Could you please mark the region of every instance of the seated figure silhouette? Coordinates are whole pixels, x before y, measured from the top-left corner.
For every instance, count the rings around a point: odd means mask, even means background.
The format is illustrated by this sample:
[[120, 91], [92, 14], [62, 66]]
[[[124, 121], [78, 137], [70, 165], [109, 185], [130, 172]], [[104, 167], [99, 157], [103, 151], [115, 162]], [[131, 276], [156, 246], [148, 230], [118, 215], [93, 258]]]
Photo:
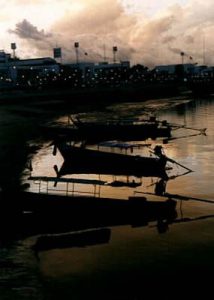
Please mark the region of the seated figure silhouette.
[[166, 180], [162, 179], [156, 183], [155, 188], [155, 194], [159, 196], [163, 196], [166, 190]]

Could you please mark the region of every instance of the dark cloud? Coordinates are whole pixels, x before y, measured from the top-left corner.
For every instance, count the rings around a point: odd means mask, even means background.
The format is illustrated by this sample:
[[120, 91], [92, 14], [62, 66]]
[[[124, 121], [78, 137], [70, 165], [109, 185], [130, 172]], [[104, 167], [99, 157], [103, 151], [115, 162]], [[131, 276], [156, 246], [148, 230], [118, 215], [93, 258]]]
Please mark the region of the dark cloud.
[[42, 29], [43, 30], [38, 30], [38, 28], [25, 19], [23, 21], [16, 24], [16, 26], [15, 30], [9, 29], [9, 32], [12, 33], [16, 34], [19, 38], [24, 39], [26, 39], [37, 40], [37, 41], [46, 39], [51, 37], [53, 35], [49, 33], [44, 33], [46, 32]]

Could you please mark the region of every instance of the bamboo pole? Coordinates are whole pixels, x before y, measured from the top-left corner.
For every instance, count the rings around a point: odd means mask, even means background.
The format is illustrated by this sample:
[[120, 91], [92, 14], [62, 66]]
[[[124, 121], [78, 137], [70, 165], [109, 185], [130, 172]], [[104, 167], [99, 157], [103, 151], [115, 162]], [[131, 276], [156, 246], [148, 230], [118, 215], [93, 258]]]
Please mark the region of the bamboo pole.
[[141, 194], [154, 195], [152, 196], [165, 197], [172, 198], [180, 200], [192, 200], [202, 202], [211, 203], [209, 204], [214, 204], [214, 200], [206, 199], [197, 198], [193, 197], [186, 196], [175, 194], [165, 193], [162, 195], [156, 195], [155, 193], [145, 192], [136, 191], [133, 193], [137, 194], [137, 193]]

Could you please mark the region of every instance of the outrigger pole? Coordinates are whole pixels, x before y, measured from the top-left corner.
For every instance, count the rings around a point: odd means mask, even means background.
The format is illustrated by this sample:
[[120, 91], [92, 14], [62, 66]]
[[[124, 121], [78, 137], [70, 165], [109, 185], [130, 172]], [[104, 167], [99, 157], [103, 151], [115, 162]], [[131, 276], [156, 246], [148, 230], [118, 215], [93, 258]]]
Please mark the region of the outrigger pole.
[[181, 139], [184, 138], [192, 137], [201, 135], [203, 133], [198, 133], [194, 134], [188, 135], [176, 137], [171, 137], [164, 139], [163, 138], [163, 143], [165, 143], [165, 145], [168, 141]]
[[205, 136], [207, 128], [203, 128], [199, 129], [201, 128], [197, 128], [189, 127], [184, 125], [170, 124], [170, 126], [175, 128], [178, 129], [182, 128], [187, 129], [198, 131], [202, 134], [204, 134]]
[[165, 197], [172, 198], [180, 200], [191, 200], [203, 202], [214, 204], [214, 200], [204, 199], [192, 197], [184, 196], [176, 194], [165, 193], [162, 195], [156, 195], [155, 193], [145, 192], [136, 191], [133, 193], [137, 194], [137, 193], [141, 194], [154, 195], [152, 196]]
[[[170, 158], [169, 158], [165, 155], [152, 150], [150, 150], [150, 152], [158, 156], [158, 157], [162, 157], [161, 156], [166, 158], [167, 161], [174, 163], [189, 171], [189, 172], [193, 172], [194, 171], [190, 169], [181, 164]], [[155, 147], [159, 147], [161, 146], [157, 146]]]
[[181, 164], [170, 158], [169, 158], [166, 156], [167, 161], [174, 163], [180, 166], [190, 172], [192, 172], [194, 171], [190, 169]]

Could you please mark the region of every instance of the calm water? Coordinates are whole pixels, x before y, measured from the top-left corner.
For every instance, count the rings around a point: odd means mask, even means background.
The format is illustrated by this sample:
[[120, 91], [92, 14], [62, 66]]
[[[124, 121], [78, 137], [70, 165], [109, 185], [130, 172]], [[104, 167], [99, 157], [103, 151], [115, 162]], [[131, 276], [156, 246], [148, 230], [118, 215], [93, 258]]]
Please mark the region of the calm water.
[[[162, 139], [133, 142], [130, 144], [137, 145], [151, 144], [152, 149], [157, 144], [163, 144], [166, 155], [193, 171], [187, 175], [181, 176], [187, 172], [184, 168], [180, 167], [176, 164], [167, 164], [173, 169], [168, 171], [169, 178], [166, 189], [167, 193], [179, 194], [193, 197], [210, 199], [214, 198], [214, 191], [213, 186], [214, 176], [213, 169], [214, 153], [213, 149], [214, 141], [214, 122], [213, 118], [214, 112], [214, 105], [212, 100], [200, 100], [192, 102], [182, 101], [175, 101], [170, 103], [166, 100], [158, 101], [151, 101], [144, 103], [116, 105], [108, 108], [108, 117], [136, 117], [145, 118], [145, 112], [149, 109], [155, 113], [160, 120], [166, 120], [171, 123], [184, 125], [189, 128], [198, 129], [207, 128], [206, 135], [200, 134], [198, 130], [184, 129], [172, 130], [172, 139], [165, 145]], [[48, 142], [44, 147], [32, 161], [33, 169], [32, 176], [56, 176], [53, 166], [57, 164], [58, 170], [63, 165], [63, 159], [58, 152], [56, 156], [52, 156], [53, 148]], [[125, 198], [134, 194], [134, 191], [146, 193], [154, 192], [155, 183], [159, 180], [156, 178], [138, 178], [130, 177], [129, 181], [135, 180], [137, 183], [141, 183], [141, 187], [134, 189], [120, 188], [100, 187], [100, 196], [104, 196], [116, 198]], [[69, 174], [65, 177], [72, 178], [99, 179], [110, 183], [115, 180], [127, 181], [126, 177], [103, 175], [89, 174], [71, 175]], [[146, 147], [135, 147], [132, 153], [128, 149], [127, 153], [137, 155], [149, 155], [149, 149]], [[93, 192], [93, 187], [76, 185], [76, 191]], [[31, 181], [31, 190], [38, 191], [38, 184], [34, 185]], [[84, 115], [83, 116], [89, 118], [96, 118], [97, 113]], [[46, 192], [46, 183], [40, 186], [42, 192]], [[64, 188], [63, 184], [58, 184], [56, 188], [57, 191]], [[126, 150], [119, 150], [114, 147], [112, 151], [124, 153]], [[54, 187], [50, 184], [50, 192], [54, 192]], [[100, 114], [101, 119], [106, 114]], [[103, 147], [104, 150], [108, 149]]]
[[[146, 299], [144, 294], [150, 292], [150, 298], [156, 294], [162, 299], [174, 299], [178, 296], [188, 298], [188, 291], [191, 292], [190, 300], [202, 291], [204, 300], [209, 289], [209, 283], [214, 265], [213, 255], [214, 247], [214, 204], [198, 201], [177, 201], [177, 217], [161, 235], [157, 225], [157, 221], [149, 220], [137, 228], [130, 224], [119, 226], [108, 225], [111, 232], [110, 240], [104, 243], [86, 247], [70, 247], [39, 252], [38, 257], [30, 250], [30, 246], [35, 242], [36, 236], [22, 241], [3, 256], [8, 263], [0, 272], [0, 299], [60, 299], [84, 299], [88, 298], [99, 299]], [[145, 104], [127, 104], [117, 105], [108, 108], [109, 115], [132, 116], [143, 116], [145, 111], [152, 109], [161, 119], [195, 128], [207, 128], [207, 135], [191, 136], [198, 131], [180, 129], [173, 132], [174, 139], [164, 145], [165, 154], [194, 171], [184, 176], [173, 177], [178, 175], [182, 175], [185, 170], [175, 165], [169, 173], [172, 178], [167, 182], [166, 191], [170, 193], [205, 199], [214, 200], [214, 190], [213, 186], [214, 178], [213, 166], [214, 158], [214, 100], [199, 100], [192, 102], [183, 101], [178, 105], [177, 101], [171, 102], [165, 101], [151, 101]], [[47, 143], [41, 151], [32, 159], [33, 169], [32, 176], [55, 176], [53, 165], [60, 167], [63, 161], [59, 154], [55, 158], [52, 154], [52, 147]], [[142, 193], [152, 193], [158, 178], [133, 179], [143, 184], [135, 189], [122, 187], [118, 188], [102, 187], [99, 192], [101, 196], [123, 198], [133, 195], [136, 191]], [[115, 178], [111, 176], [100, 176], [83, 174], [75, 177], [100, 179], [110, 182]], [[38, 185], [31, 184], [32, 191], [38, 189]], [[139, 154], [144, 150], [136, 148], [135, 153]], [[80, 185], [77, 189], [85, 192], [85, 188]], [[93, 188], [87, 187], [87, 191], [93, 192]], [[169, 287], [175, 288], [173, 294]], [[126, 178], [120, 177], [116, 179], [125, 180]], [[94, 118], [97, 113], [89, 115]], [[164, 201], [157, 196], [156, 200]], [[41, 186], [42, 191], [47, 187]], [[149, 200], [154, 198], [148, 195]], [[161, 140], [154, 142], [160, 144]], [[64, 187], [58, 186], [59, 190]], [[193, 279], [194, 283], [189, 282]]]

